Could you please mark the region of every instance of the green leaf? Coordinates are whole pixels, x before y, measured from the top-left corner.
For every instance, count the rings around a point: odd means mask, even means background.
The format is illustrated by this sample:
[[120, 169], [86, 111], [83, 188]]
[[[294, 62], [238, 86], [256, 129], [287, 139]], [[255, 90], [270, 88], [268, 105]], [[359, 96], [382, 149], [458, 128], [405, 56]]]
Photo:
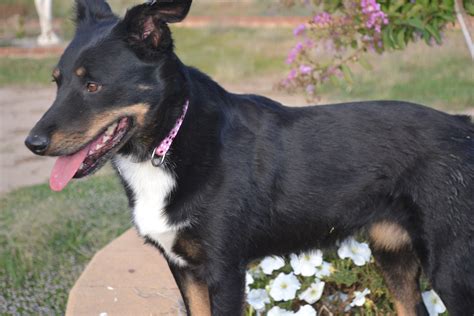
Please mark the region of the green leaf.
[[423, 22], [418, 18], [413, 18], [409, 20], [406, 23], [409, 25], [421, 30], [424, 30], [425, 28], [425, 26]]
[[455, 18], [454, 14], [451, 14], [441, 13], [437, 15], [446, 21], [450, 22], [454, 22], [456, 18]]
[[393, 48], [393, 46], [390, 40], [389, 35], [389, 28], [387, 28], [383, 30], [382, 36], [382, 40], [385, 48]]
[[394, 34], [394, 32], [393, 28], [390, 27], [389, 29], [389, 33], [388, 33], [391, 44], [392, 47], [397, 48], [397, 44]]
[[358, 281], [358, 275], [352, 271], [348, 269], [342, 269], [338, 270], [329, 277], [328, 276], [328, 281], [336, 283], [338, 285], [343, 285], [350, 286], [352, 285]]
[[441, 44], [442, 42], [442, 40], [441, 35], [437, 29], [436, 29], [431, 25], [426, 25], [426, 29], [435, 39], [438, 44]]
[[410, 3], [406, 3], [402, 8], [402, 14], [405, 14], [411, 10], [414, 5], [415, 4]]
[[430, 3], [430, 0], [418, 0], [419, 3], [425, 7], [428, 7]]
[[395, 13], [400, 7], [404, 5], [403, 1], [397, 1], [399, 2], [392, 4], [391, 2], [388, 12], [391, 13]]
[[345, 80], [350, 84], [354, 83], [353, 82], [353, 76], [351, 71], [349, 67], [348, 66], [343, 64], [343, 65], [340, 66], [341, 71], [342, 70], [344, 77]]
[[397, 43], [400, 49], [404, 49], [406, 47], [405, 36], [405, 30], [403, 29], [399, 31], [397, 35]]
[[407, 11], [407, 17], [410, 18], [411, 18], [420, 12], [423, 8], [420, 4], [415, 4], [411, 9], [408, 13]]
[[465, 0], [464, 3], [464, 8], [466, 13], [472, 16], [474, 16], [474, 3], [473, 1]]
[[431, 44], [430, 41], [431, 37], [429, 32], [426, 30], [425, 29], [422, 33], [422, 36], [426, 43], [429, 45]]

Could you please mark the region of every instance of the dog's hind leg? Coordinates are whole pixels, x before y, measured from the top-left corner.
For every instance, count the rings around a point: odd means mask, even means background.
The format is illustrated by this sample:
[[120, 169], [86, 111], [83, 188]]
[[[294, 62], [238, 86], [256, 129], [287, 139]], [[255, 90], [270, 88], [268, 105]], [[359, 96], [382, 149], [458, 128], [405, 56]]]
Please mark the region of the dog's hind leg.
[[429, 315], [422, 301], [419, 285], [419, 279], [421, 272], [421, 268], [415, 253], [412, 249], [411, 242], [407, 232], [402, 227], [395, 223], [389, 222], [382, 222], [374, 224], [370, 229], [369, 232], [374, 257], [383, 274], [386, 284], [393, 297], [396, 311], [398, 316], [412, 316]]
[[220, 266], [213, 266], [212, 281], [209, 285], [209, 290], [211, 304], [212, 316], [239, 316], [243, 315], [245, 293], [245, 268], [230, 265], [226, 267], [224, 267]]
[[209, 291], [206, 283], [199, 279], [190, 269], [179, 267], [172, 263], [171, 262], [170, 268], [183, 298], [184, 303], [186, 307], [187, 316], [211, 316], [211, 310], [209, 298]]

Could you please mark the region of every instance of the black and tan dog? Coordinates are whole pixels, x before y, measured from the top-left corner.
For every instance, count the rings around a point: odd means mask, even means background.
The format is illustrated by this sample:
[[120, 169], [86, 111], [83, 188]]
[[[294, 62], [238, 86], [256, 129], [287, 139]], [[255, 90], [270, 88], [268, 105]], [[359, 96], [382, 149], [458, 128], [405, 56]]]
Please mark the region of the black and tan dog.
[[467, 117], [450, 115], [415, 104], [387, 101], [352, 103], [312, 107], [290, 108], [261, 96], [230, 94], [203, 73], [182, 64], [173, 51], [173, 43], [168, 23], [182, 21], [189, 11], [191, 0], [151, 2], [134, 7], [120, 20], [103, 0], [77, 0], [77, 32], [52, 74], [59, 88], [55, 102], [33, 129], [25, 143], [36, 154], [59, 157], [51, 176], [51, 188], [61, 191], [72, 177], [80, 178], [90, 174], [111, 159], [126, 189], [133, 212], [134, 223], [142, 236], [161, 250], [168, 261], [191, 315], [241, 315], [243, 309], [245, 268], [250, 261], [272, 254], [283, 254], [327, 246], [365, 228], [369, 232], [376, 259], [392, 292], [398, 315], [427, 314], [419, 295], [418, 279], [422, 271], [427, 276], [452, 315], [472, 315], [474, 311], [474, 126]]

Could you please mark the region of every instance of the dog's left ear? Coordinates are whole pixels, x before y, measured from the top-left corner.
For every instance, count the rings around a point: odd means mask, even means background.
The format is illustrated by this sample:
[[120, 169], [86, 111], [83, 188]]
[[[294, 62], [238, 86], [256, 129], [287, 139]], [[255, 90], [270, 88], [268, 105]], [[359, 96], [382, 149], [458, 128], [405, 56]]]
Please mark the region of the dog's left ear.
[[128, 42], [140, 50], [143, 51], [147, 49], [152, 50], [172, 48], [172, 44], [171, 33], [166, 23], [173, 23], [182, 21], [187, 15], [191, 6], [192, 0], [155, 0], [141, 5], [135, 6], [127, 12], [120, 26], [125, 30]]
[[150, 7], [151, 11], [158, 15], [164, 21], [168, 23], [174, 23], [182, 21], [187, 15], [190, 9], [193, 0], [151, 0], [148, 4]]

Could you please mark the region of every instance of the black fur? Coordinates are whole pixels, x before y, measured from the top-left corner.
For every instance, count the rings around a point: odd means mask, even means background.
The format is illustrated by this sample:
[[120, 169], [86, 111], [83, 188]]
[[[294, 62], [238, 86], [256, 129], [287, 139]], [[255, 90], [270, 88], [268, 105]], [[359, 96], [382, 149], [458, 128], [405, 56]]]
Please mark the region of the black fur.
[[[166, 23], [180, 21], [186, 16], [191, 1], [163, 1], [151, 5], [145, 4], [131, 9], [122, 21], [117, 19], [103, 1], [78, 1], [78, 17], [79, 25], [76, 36], [58, 64], [62, 74], [56, 101], [31, 133], [47, 135], [91, 119], [97, 111], [107, 111], [136, 103], [151, 103], [144, 127], [135, 129], [118, 153], [134, 156], [137, 161], [149, 161], [152, 150], [167, 134], [181, 113], [184, 102], [190, 100], [189, 110], [163, 166], [176, 175], [177, 187], [169, 197], [166, 212], [172, 224], [191, 219], [193, 224], [182, 233], [199, 245], [199, 257], [188, 257], [191, 266], [185, 271], [208, 285], [213, 315], [240, 315], [242, 311], [245, 267], [249, 262], [270, 254], [285, 254], [329, 245], [383, 220], [396, 223], [408, 231], [412, 244], [409, 251], [380, 254], [399, 258], [400, 266], [406, 260], [419, 264], [452, 315], [473, 315], [474, 306], [474, 126], [468, 117], [450, 115], [416, 104], [394, 101], [376, 101], [296, 108], [287, 107], [261, 96], [232, 94], [226, 91], [206, 75], [182, 64], [174, 53], [170, 31]], [[93, 95], [84, 92], [84, 84], [87, 80], [104, 83], [103, 91]], [[72, 70], [81, 65], [91, 72], [86, 79], [75, 78]], [[153, 21], [152, 36], [141, 36], [147, 19]], [[49, 155], [62, 155], [76, 151], [82, 144]], [[188, 254], [177, 246], [175, 250], [185, 258]], [[176, 277], [180, 281], [180, 268], [173, 266]], [[138, 85], [152, 86], [150, 90], [139, 90]], [[424, 309], [421, 305], [416, 307], [421, 315]], [[133, 192], [128, 193], [132, 206]]]

